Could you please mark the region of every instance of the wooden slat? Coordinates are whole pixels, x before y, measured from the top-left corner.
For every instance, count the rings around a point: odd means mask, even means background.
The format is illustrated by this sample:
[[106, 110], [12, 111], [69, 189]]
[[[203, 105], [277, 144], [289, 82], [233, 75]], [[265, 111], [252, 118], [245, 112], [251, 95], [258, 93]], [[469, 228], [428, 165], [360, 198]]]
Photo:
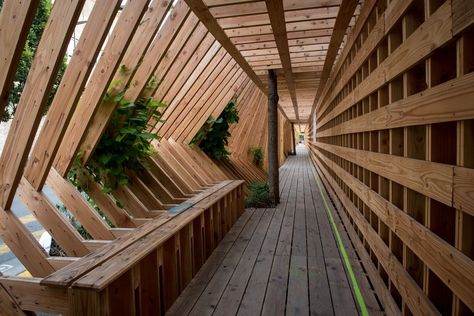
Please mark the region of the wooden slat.
[[48, 313], [56, 313], [69, 314], [67, 289], [48, 287], [40, 285], [41, 279], [37, 278], [2, 277], [4, 278], [0, 278], [0, 283], [18, 303], [20, 308], [24, 310], [34, 311]]
[[55, 77], [63, 60], [64, 54], [85, 0], [75, 0], [68, 2], [62, 2], [54, 6], [40, 41], [24, 88], [12, 123], [12, 127], [7, 137], [0, 161], [0, 192], [0, 206], [4, 209], [9, 209], [19, 182], [40, 120]]
[[[451, 121], [454, 119], [459, 120], [470, 119], [474, 118], [474, 109], [472, 106], [472, 100], [474, 97], [474, 74], [470, 74], [460, 78], [454, 79], [448, 83], [442, 84], [412, 96], [393, 103], [338, 125], [337, 127], [327, 129], [318, 133], [320, 137], [344, 134], [379, 130], [387, 128], [395, 128], [409, 126], [430, 124]], [[328, 114], [323, 122], [334, 117], [338, 111], [333, 114]]]
[[21, 222], [11, 211], [6, 211], [0, 208], [0, 236], [2, 240], [15, 255], [20, 258], [22, 263], [32, 276], [39, 277], [44, 277], [54, 272], [55, 270], [53, 266], [47, 261], [47, 255], [45, 251], [35, 238]]
[[385, 154], [353, 149], [316, 142], [316, 146], [346, 159], [360, 166], [363, 166], [369, 170], [426, 195], [447, 205], [452, 205], [453, 177], [453, 169], [448, 165], [421, 160], [394, 156]]
[[[53, 286], [69, 286], [76, 280], [102, 263], [133, 244], [139, 239], [146, 236], [159, 227], [173, 218], [173, 215], [169, 214], [158, 217], [152, 221], [147, 222], [141, 226], [139, 230], [135, 231], [132, 236], [128, 235], [120, 237], [110, 243], [107, 247], [103, 247], [85, 259], [72, 263], [67, 268], [50, 275], [42, 280], [41, 284]], [[230, 183], [230, 181], [225, 181], [220, 184], [197, 195], [190, 199], [188, 199], [186, 203], [192, 205], [197, 203], [212, 195], [215, 192]]]
[[0, 59], [2, 66], [0, 73], [0, 115], [3, 115], [5, 108], [8, 104], [8, 100], [9, 92], [13, 83], [16, 70], [25, 44], [27, 39], [28, 33], [40, 0], [33, 0], [31, 1], [16, 1], [18, 2], [8, 1], [3, 5], [0, 16], [0, 41], [2, 44], [2, 49], [0, 53]]
[[472, 1], [454, 0], [452, 2], [453, 26], [453, 35], [456, 35], [474, 23], [474, 4]]
[[26, 315], [17, 304], [10, 295], [8, 291], [2, 286], [0, 286], [0, 310], [4, 316], [22, 316]]
[[287, 30], [292, 28], [285, 27], [285, 17], [283, 5], [283, 1], [278, 0], [276, 1], [267, 0], [265, 1], [269, 15], [272, 29], [283, 68], [288, 90], [289, 90], [294, 109], [296, 120], [299, 120], [298, 105], [296, 96], [295, 87], [292, 70], [292, 66], [289, 53], [290, 53], [288, 45]]
[[[332, 165], [334, 171], [339, 175], [345, 179], [345, 183], [366, 203], [370, 205], [377, 214], [389, 227], [393, 231], [397, 232], [398, 236], [429, 266], [431, 270], [435, 271], [440, 278], [446, 281], [447, 285], [471, 307], [474, 302], [473, 294], [468, 290], [474, 282], [474, 263], [463, 254], [450, 248], [452, 247], [436, 236], [425, 227], [392, 204], [387, 204], [384, 198], [368, 188], [368, 187], [345, 172], [338, 166]], [[437, 262], [439, 257], [449, 259], [440, 264]], [[390, 216], [395, 218], [389, 220]]]
[[202, 0], [193, 1], [189, 0], [186, 0], [186, 2], [194, 13], [198, 16], [200, 20], [208, 29], [221, 44], [229, 53], [245, 72], [249, 77], [255, 84], [263, 89], [263, 84], [248, 64], [241, 54], [235, 47], [228, 37], [219, 25], [215, 18], [211, 13], [207, 7]]
[[[328, 50], [325, 60], [321, 76], [321, 80], [326, 83], [332, 69], [340, 47], [342, 43], [345, 34], [350, 21], [353, 15], [357, 5], [357, 1], [343, 0], [340, 7], [335, 23], [334, 28]], [[318, 100], [322, 92], [324, 85], [319, 85], [313, 104], [313, 108], [315, 108], [319, 100]]]
[[52, 168], [47, 180], [47, 184], [50, 186], [67, 208], [79, 221], [86, 230], [94, 239], [105, 240], [110, 240], [114, 239], [113, 234], [109, 231], [108, 226], [98, 213], [93, 209], [81, 194], [69, 181], [61, 177], [61, 175], [53, 168]]
[[97, 108], [101, 103], [104, 95], [122, 58], [141, 19], [146, 10], [150, 0], [139, 0], [128, 3], [120, 16], [107, 44], [88, 81], [88, 83], [79, 101], [82, 106], [78, 107], [74, 113], [63, 138], [67, 140], [62, 142], [58, 150], [58, 153], [54, 161], [54, 167], [62, 176], [66, 175], [74, 159], [82, 139]]
[[23, 202], [32, 212], [36, 218], [42, 225], [53, 237], [67, 255], [76, 257], [85, 255], [89, 253], [86, 247], [82, 244], [83, 239], [77, 231], [57, 209], [42, 192], [37, 192], [27, 180], [23, 178], [20, 183], [18, 191], [18, 195]]
[[42, 129], [33, 149], [25, 169], [25, 178], [39, 191], [43, 186], [67, 127], [90, 73], [93, 68], [88, 66], [94, 63], [120, 6], [120, 1], [116, 0], [109, 3], [99, 2], [95, 5], [90, 15], [75, 49], [75, 51], [66, 69], [55, 97], [51, 105]]

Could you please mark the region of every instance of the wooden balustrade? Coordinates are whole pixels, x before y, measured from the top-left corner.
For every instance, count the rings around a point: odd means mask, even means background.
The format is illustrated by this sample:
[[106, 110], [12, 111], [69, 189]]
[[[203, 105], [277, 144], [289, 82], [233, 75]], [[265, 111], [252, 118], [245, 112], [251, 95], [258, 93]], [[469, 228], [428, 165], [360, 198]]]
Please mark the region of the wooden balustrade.
[[32, 278], [4, 277], [0, 278], [0, 290], [17, 310], [68, 314], [73, 315], [161, 315], [169, 308], [206, 260], [243, 211], [244, 207], [244, 181], [232, 181], [228, 180], [215, 185], [174, 208], [170, 209], [169, 213], [157, 217], [129, 233], [123, 235], [79, 260], [71, 260], [68, 265], [44, 278]]

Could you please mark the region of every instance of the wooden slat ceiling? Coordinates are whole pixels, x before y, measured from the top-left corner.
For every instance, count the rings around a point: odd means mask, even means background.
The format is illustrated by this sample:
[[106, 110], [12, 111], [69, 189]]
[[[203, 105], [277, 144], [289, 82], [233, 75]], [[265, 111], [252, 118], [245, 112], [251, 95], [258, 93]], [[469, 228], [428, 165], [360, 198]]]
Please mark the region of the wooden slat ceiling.
[[[278, 6], [279, 1], [211, 0], [202, 0], [209, 11], [235, 47], [241, 54], [266, 87], [267, 69], [276, 69], [279, 77], [279, 85], [280, 105], [290, 120], [295, 121], [307, 121], [309, 117], [319, 84], [319, 80], [333, 31], [341, 0], [283, 0], [283, 5]], [[361, 7], [359, 3], [350, 22], [349, 28], [353, 25]], [[286, 34], [281, 27], [286, 25]]]

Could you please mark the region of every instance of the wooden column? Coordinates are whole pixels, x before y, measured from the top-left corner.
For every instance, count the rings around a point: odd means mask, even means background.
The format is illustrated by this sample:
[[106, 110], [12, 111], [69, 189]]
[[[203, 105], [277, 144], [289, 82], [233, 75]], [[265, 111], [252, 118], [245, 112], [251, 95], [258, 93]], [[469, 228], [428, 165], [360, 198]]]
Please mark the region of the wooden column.
[[274, 204], [279, 204], [279, 180], [278, 157], [278, 103], [279, 99], [277, 91], [277, 76], [272, 68], [268, 73], [268, 181], [270, 193], [270, 196]]

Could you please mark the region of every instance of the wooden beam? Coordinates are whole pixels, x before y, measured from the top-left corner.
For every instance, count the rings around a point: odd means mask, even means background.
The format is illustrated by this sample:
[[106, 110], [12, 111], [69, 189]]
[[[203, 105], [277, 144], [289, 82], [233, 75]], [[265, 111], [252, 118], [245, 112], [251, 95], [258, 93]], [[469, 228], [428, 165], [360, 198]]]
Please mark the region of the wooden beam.
[[[162, 22], [166, 15], [171, 4], [170, 1], [154, 1], [141, 20], [137, 19], [135, 22], [136, 31], [131, 31], [130, 36], [131, 39], [124, 56], [120, 63], [120, 69], [116, 73], [112, 81], [114, 83], [119, 83], [108, 89], [109, 95], [115, 95], [126, 89], [133, 75], [143, 59], [143, 57], [152, 43], [157, 33]], [[104, 100], [97, 106], [97, 110], [90, 122], [89, 126], [84, 135], [78, 150], [83, 153], [83, 163], [88, 161], [101, 137], [108, 125], [108, 123], [119, 103], [114, 102], [110, 103]], [[129, 71], [123, 71], [124, 66]], [[132, 100], [127, 98], [126, 94], [124, 100]], [[140, 6], [136, 12], [143, 8]], [[127, 26], [122, 26], [122, 28], [127, 28]]]
[[289, 91], [294, 108], [296, 119], [299, 119], [297, 98], [296, 97], [295, 87], [292, 70], [287, 34], [283, 4], [283, 0], [265, 0], [270, 20], [281, 62]]
[[68, 141], [63, 141], [60, 146], [56, 157], [53, 164], [63, 177], [66, 175], [90, 123], [99, 105], [102, 105], [102, 100], [125, 52], [139, 23], [148, 5], [150, 0], [140, 0], [138, 1], [128, 2], [121, 14], [106, 46], [89, 79], [88, 84], [83, 93], [79, 102], [82, 105], [76, 109], [69, 124], [64, 137]]
[[52, 313], [69, 314], [67, 288], [43, 286], [40, 284], [41, 278], [31, 278], [9, 277], [0, 279], [1, 284], [15, 300], [18, 304], [20, 308], [24, 310], [48, 313]]
[[324, 87], [330, 74], [332, 68], [345, 34], [348, 26], [353, 16], [358, 3], [357, 1], [349, 0], [343, 0], [340, 7], [336, 20], [330, 42], [323, 69], [321, 76], [321, 81], [325, 84], [320, 84], [317, 91], [313, 104], [313, 108], [312, 112], [314, 111]]
[[194, 13], [199, 19], [228, 52], [240, 66], [254, 83], [265, 93], [263, 84], [259, 77], [255, 73], [245, 59], [230, 40], [218, 23], [207, 7], [202, 0], [185, 0], [188, 5]]
[[59, 86], [58, 90], [48, 112], [45, 122], [33, 149], [25, 169], [25, 177], [39, 192], [42, 188], [74, 111], [80, 96], [93, 68], [89, 66], [94, 63], [113, 22], [121, 3], [121, 0], [114, 0], [114, 2], [97, 2], [94, 7], [85, 26], [81, 36]]
[[68, 44], [85, 0], [59, 1], [53, 8], [40, 41], [24, 88], [8, 135], [5, 144], [0, 161], [0, 206], [6, 210], [10, 208], [17, 187], [19, 182], [45, 106], [55, 78], [63, 59]]
[[0, 60], [2, 64], [0, 72], [0, 117], [3, 115], [5, 108], [8, 104], [8, 97], [15, 74], [29, 31], [32, 22], [40, 0], [33, 0], [31, 1], [6, 1], [3, 6], [0, 16], [0, 43], [2, 43], [2, 49], [0, 52]]

